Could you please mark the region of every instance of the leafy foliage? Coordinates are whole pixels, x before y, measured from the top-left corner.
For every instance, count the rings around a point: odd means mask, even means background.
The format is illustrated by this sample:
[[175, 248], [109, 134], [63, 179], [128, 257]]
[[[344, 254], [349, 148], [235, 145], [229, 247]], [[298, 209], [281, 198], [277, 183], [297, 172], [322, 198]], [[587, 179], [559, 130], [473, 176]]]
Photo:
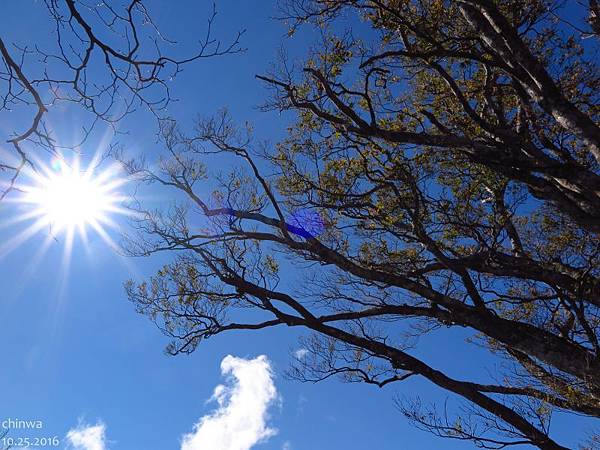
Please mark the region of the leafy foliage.
[[[551, 437], [550, 416], [555, 409], [600, 418], [600, 239], [600, 164], [599, 91], [600, 75], [594, 58], [597, 41], [584, 45], [582, 37], [596, 38], [593, 29], [574, 29], [563, 19], [567, 6], [561, 2], [509, 0], [321, 0], [296, 0], [283, 5], [292, 38], [297, 27], [310, 22], [321, 29], [324, 41], [307, 56], [302, 70], [294, 71], [282, 60], [282, 71], [260, 77], [275, 94], [265, 107], [296, 112], [287, 137], [273, 148], [255, 145], [248, 131], [236, 129], [226, 112], [198, 122], [194, 134], [187, 136], [174, 125], [163, 129], [163, 140], [173, 160], [158, 173], [136, 165], [128, 166], [145, 180], [180, 189], [191, 203], [169, 213], [145, 212], [137, 224], [141, 235], [131, 238], [131, 251], [137, 255], [175, 249], [184, 255], [146, 284], [128, 284], [129, 298], [173, 337], [171, 353], [191, 352], [203, 339], [230, 329], [260, 329], [278, 325], [302, 327], [313, 332], [302, 344], [309, 354], [296, 357], [291, 376], [315, 382], [339, 373], [346, 380], [385, 386], [418, 375], [464, 400], [459, 416], [453, 418], [446, 408], [426, 408], [418, 401], [400, 404], [405, 416], [419, 427], [448, 438], [467, 440], [487, 449], [528, 443], [542, 449], [564, 449]], [[457, 326], [473, 332], [467, 345], [479, 345], [506, 362], [493, 384], [454, 378], [411, 354], [421, 335]], [[244, 161], [248, 169], [217, 179], [216, 203], [204, 194], [210, 170], [191, 169], [214, 153]], [[278, 275], [293, 268], [306, 278], [303, 289], [285, 285]], [[340, 30], [340, 24], [350, 16], [360, 37]], [[203, 216], [204, 226], [193, 229], [189, 224]]]

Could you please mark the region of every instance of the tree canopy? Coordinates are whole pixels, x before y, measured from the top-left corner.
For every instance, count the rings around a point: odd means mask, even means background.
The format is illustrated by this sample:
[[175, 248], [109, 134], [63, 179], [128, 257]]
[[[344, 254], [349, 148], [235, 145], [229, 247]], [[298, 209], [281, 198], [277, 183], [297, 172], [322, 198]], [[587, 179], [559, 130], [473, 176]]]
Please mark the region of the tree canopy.
[[[309, 354], [295, 359], [290, 375], [314, 382], [334, 375], [383, 387], [419, 376], [462, 399], [464, 408], [457, 416], [413, 402], [399, 405], [405, 416], [419, 427], [448, 438], [468, 440], [487, 449], [528, 443], [542, 449], [565, 449], [552, 435], [549, 418], [554, 410], [600, 418], [600, 155], [598, 43], [598, 5], [594, 0], [582, 6], [571, 2], [534, 0], [290, 0], [282, 5], [282, 15], [289, 23], [291, 40], [298, 26], [315, 26], [323, 37], [299, 65], [282, 60], [277, 71], [257, 76], [273, 93], [264, 108], [292, 112], [296, 118], [285, 139], [273, 146], [257, 144], [248, 129], [237, 127], [226, 112], [198, 121], [192, 133], [172, 121], [162, 121], [161, 137], [168, 156], [155, 171], [136, 161], [123, 161], [141, 180], [178, 189], [189, 201], [166, 211], [148, 211], [138, 204], [137, 235], [130, 237], [128, 251], [139, 256], [172, 250], [178, 256], [148, 281], [126, 283], [130, 300], [172, 338], [170, 353], [193, 352], [202, 340], [230, 330], [258, 330], [281, 325], [310, 330], [303, 344]], [[470, 345], [482, 346], [505, 363], [493, 382], [453, 377], [414, 354], [420, 336], [456, 327], [471, 331]], [[213, 179], [205, 159], [216, 153], [236, 157], [247, 167]], [[303, 276], [302, 287], [284, 282], [279, 271]], [[366, 27], [365, 33], [353, 32], [353, 23]]]

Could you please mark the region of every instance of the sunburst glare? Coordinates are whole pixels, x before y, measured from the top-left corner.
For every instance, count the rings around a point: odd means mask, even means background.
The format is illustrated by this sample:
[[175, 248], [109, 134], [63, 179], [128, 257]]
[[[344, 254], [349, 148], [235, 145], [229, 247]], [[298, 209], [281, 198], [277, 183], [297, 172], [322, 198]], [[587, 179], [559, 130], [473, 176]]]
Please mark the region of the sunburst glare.
[[117, 227], [114, 217], [121, 214], [127, 214], [127, 210], [120, 205], [126, 198], [118, 191], [126, 181], [119, 173], [119, 167], [114, 165], [98, 170], [98, 158], [94, 158], [86, 168], [81, 168], [81, 160], [77, 157], [70, 161], [56, 157], [49, 165], [36, 163], [36, 170], [28, 170], [25, 176], [25, 181], [17, 188], [21, 193], [12, 200], [24, 206], [23, 214], [16, 216], [12, 222], [31, 221], [30, 225], [9, 241], [8, 245], [0, 246], [0, 257], [4, 256], [36, 233], [47, 229], [48, 237], [63, 241], [65, 246], [65, 258], [69, 259], [75, 236], [79, 235], [85, 245], [88, 241], [88, 231], [92, 230], [114, 249], [115, 244], [108, 234], [107, 229]]
[[106, 221], [107, 214], [114, 209], [115, 198], [112, 189], [114, 184], [105, 182], [100, 177], [93, 177], [91, 170], [83, 173], [62, 163], [59, 173], [51, 173], [47, 176], [39, 177], [37, 185], [31, 188], [25, 197], [25, 201], [36, 205], [39, 213], [47, 223], [51, 225], [56, 232], [75, 227], [84, 227], [91, 224]]

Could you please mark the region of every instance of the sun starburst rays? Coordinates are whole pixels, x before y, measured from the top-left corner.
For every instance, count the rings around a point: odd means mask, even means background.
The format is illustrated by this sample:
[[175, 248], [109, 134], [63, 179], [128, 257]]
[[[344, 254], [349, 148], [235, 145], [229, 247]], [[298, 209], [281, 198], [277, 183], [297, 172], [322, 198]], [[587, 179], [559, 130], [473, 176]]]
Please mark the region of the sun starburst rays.
[[130, 214], [122, 205], [127, 198], [119, 192], [127, 180], [120, 175], [119, 166], [114, 165], [98, 170], [98, 158], [94, 157], [87, 167], [82, 168], [79, 157], [69, 162], [61, 158], [56, 158], [49, 164], [35, 163], [36, 170], [30, 169], [25, 173], [25, 179], [18, 188], [19, 193], [11, 201], [20, 204], [21, 214], [3, 221], [2, 227], [8, 227], [25, 221], [28, 225], [0, 246], [0, 259], [40, 232], [47, 232], [46, 244], [42, 246], [44, 254], [49, 247], [48, 239], [63, 243], [63, 253], [62, 270], [68, 270], [74, 245], [81, 245], [87, 251], [90, 244], [90, 237], [93, 233], [98, 236], [114, 250], [117, 246], [107, 230], [119, 228], [115, 216]]

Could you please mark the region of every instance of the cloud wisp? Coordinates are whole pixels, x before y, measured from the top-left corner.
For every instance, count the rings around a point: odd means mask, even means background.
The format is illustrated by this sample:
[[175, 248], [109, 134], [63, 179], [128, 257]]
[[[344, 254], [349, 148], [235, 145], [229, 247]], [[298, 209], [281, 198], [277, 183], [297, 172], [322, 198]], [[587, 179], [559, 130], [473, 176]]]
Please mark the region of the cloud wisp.
[[294, 355], [298, 360], [302, 360], [308, 355], [309, 351], [305, 348], [299, 348], [301, 349], [297, 349], [294, 353]]
[[104, 423], [99, 422], [95, 425], [89, 425], [81, 423], [75, 428], [69, 430], [66, 436], [66, 439], [68, 443], [73, 450], [107, 450], [106, 437], [106, 427]]
[[221, 364], [221, 371], [223, 375], [229, 377], [226, 384], [217, 386], [211, 399], [216, 401], [218, 406], [213, 412], [200, 418], [193, 431], [183, 436], [180, 450], [249, 450], [258, 443], [266, 440], [275, 434], [276, 430], [268, 426], [268, 411], [277, 398], [277, 391], [273, 381], [273, 376], [270, 363], [266, 356], [262, 355], [254, 359], [247, 359], [239, 358], [229, 355], [224, 358]]

